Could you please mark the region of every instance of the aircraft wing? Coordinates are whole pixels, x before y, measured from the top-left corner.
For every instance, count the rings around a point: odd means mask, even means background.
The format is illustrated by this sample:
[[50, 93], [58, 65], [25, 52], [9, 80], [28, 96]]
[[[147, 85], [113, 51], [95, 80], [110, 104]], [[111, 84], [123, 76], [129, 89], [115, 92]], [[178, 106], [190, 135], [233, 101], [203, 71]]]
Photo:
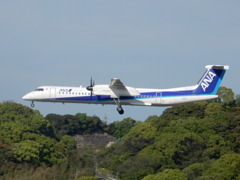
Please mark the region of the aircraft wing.
[[111, 89], [126, 89], [126, 86], [122, 83], [120, 79], [116, 78], [112, 78], [110, 83], [109, 86]]
[[113, 99], [114, 98], [119, 98], [121, 96], [137, 96], [141, 94], [136, 90], [136, 89], [132, 87], [128, 87], [123, 84], [120, 79], [116, 78], [112, 78], [114, 79], [111, 79], [111, 81], [109, 85], [109, 87], [111, 90], [113, 94], [111, 95]]
[[93, 94], [96, 95], [108, 95], [112, 97], [110, 98], [120, 98], [122, 96], [128, 97], [139, 96], [140, 94], [135, 88], [126, 86], [122, 83], [120, 79], [116, 78], [112, 78], [110, 84], [108, 85], [97, 85], [93, 87]]

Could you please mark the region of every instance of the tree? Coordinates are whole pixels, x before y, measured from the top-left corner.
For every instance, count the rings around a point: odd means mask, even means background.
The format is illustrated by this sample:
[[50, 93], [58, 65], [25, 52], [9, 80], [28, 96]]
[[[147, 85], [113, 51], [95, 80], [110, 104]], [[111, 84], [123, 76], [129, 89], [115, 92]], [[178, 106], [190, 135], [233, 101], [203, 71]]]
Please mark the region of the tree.
[[118, 142], [106, 152], [107, 163], [105, 164], [107, 168], [119, 173], [120, 177], [123, 179], [139, 179], [149, 174], [155, 174], [147, 177], [154, 178], [157, 172], [163, 172], [167, 169], [176, 169], [178, 170], [185, 169], [184, 174], [185, 172], [190, 179], [199, 178], [204, 175], [206, 177], [210, 174], [204, 174], [210, 166], [210, 164], [224, 155], [239, 152], [239, 144], [240, 131], [239, 125], [240, 113], [239, 108], [224, 103], [208, 102], [203, 102], [199, 103], [195, 103], [176, 106], [165, 111], [161, 117], [153, 116], [146, 121], [133, 127], [123, 138], [123, 140]]
[[0, 135], [0, 177], [7, 173], [7, 172], [12, 170], [13, 168], [14, 170], [14, 163], [12, 163], [13, 159], [12, 150], [11, 146], [8, 145], [3, 142], [3, 139]]
[[235, 97], [235, 101], [237, 106], [240, 106], [240, 95], [238, 93]]
[[141, 122], [139, 122], [137, 121], [129, 117], [130, 118], [126, 118], [121, 121], [116, 121], [110, 124], [108, 130], [109, 134], [112, 135], [117, 138], [121, 138], [125, 135], [135, 126]]
[[217, 94], [219, 98], [220, 102], [229, 103], [233, 102], [234, 98], [234, 94], [232, 90], [232, 89], [224, 87], [220, 87]]
[[75, 116], [67, 114], [68, 115], [64, 115], [50, 114], [46, 116], [46, 119], [49, 120], [54, 128], [54, 131], [56, 135], [58, 140], [59, 140], [65, 135], [85, 134], [104, 133], [107, 125], [101, 121], [99, 117], [93, 116], [87, 116], [86, 114], [82, 113], [77, 113]]
[[124, 135], [124, 146], [130, 151], [134, 153], [139, 151], [145, 147], [153, 142], [156, 136], [157, 131], [156, 127], [152, 126], [151, 122], [144, 122], [146, 123], [141, 123], [136, 126], [133, 128], [131, 130], [125, 137]]
[[226, 154], [222, 156], [221, 157], [221, 158], [217, 160], [212, 164], [210, 168], [203, 172], [203, 176], [199, 179], [236, 179], [240, 177], [239, 175], [240, 169], [240, 155], [238, 154]]
[[27, 162], [36, 165], [46, 165], [50, 166], [61, 163], [65, 158], [64, 154], [60, 150], [55, 147], [57, 142], [54, 138], [54, 134], [52, 126], [40, 113], [20, 104], [12, 103], [8, 102], [6, 103], [0, 104], [0, 137], [2, 137], [2, 141], [11, 147], [13, 154], [13, 159], [20, 163]]
[[26, 140], [18, 143], [15, 143], [13, 149], [13, 155], [16, 160], [20, 162], [29, 162], [33, 164], [38, 164], [40, 163], [39, 159], [41, 146], [38, 142], [30, 140]]
[[45, 119], [43, 117], [39, 112], [40, 111], [34, 111], [31, 109], [20, 104], [12, 103], [9, 102], [7, 103], [0, 104], [0, 134], [3, 138], [5, 143], [10, 144], [20, 142], [25, 133], [27, 133], [31, 132], [35, 134], [43, 134], [46, 136], [50, 137], [54, 137], [54, 134], [52, 125]]
[[180, 171], [181, 170], [175, 169], [167, 169], [162, 172], [158, 173], [155, 175], [150, 175], [143, 178], [142, 180], [187, 180], [187, 175]]
[[196, 164], [192, 164], [181, 171], [186, 174], [187, 174], [189, 180], [190, 179], [198, 179], [201, 175], [202, 177], [202, 173], [210, 166], [206, 163], [205, 164], [203, 163], [194, 163]]
[[221, 113], [224, 109], [224, 108], [223, 104], [219, 103], [213, 103], [215, 102], [208, 104], [204, 112], [205, 115], [207, 116], [216, 115], [217, 113]]
[[174, 106], [171, 108], [166, 109], [161, 116], [161, 118], [168, 120], [172, 120], [179, 119], [187, 118], [191, 116], [191, 117], [202, 118], [204, 117], [204, 110], [206, 107], [208, 103], [205, 101], [201, 102], [195, 103], [190, 103], [179, 105]]
[[64, 135], [66, 136], [63, 136], [59, 143], [57, 143], [67, 150], [73, 150], [77, 148], [77, 144], [74, 138], [68, 135]]

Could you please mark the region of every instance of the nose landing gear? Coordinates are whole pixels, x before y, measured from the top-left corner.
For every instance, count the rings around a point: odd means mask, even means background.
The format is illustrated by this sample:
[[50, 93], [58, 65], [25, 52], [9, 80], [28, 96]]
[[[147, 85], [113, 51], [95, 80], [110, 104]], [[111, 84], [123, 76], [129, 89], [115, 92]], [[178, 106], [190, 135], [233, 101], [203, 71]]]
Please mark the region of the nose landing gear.
[[35, 106], [34, 101], [32, 101], [31, 106], [33, 109]]

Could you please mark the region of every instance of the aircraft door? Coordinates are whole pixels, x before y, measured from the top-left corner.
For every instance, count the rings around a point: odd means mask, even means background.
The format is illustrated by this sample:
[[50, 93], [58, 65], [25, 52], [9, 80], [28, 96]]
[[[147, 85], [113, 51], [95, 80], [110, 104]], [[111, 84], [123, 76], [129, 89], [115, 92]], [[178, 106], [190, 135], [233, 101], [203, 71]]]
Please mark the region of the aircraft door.
[[50, 88], [50, 99], [55, 99], [56, 97], [56, 88]]
[[156, 104], [161, 104], [161, 100], [162, 94], [161, 92], [156, 92]]

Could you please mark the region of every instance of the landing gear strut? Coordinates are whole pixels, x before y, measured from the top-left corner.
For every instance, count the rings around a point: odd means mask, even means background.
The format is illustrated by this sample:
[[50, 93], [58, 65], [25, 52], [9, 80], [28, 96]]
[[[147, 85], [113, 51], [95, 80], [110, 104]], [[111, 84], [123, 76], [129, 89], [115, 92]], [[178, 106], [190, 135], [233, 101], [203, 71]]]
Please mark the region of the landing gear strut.
[[114, 99], [115, 102], [118, 107], [117, 106], [117, 111], [118, 111], [120, 115], [124, 114], [124, 111], [120, 103], [120, 100], [118, 99], [116, 100]]
[[31, 106], [33, 109], [35, 106], [34, 101], [32, 101]]

